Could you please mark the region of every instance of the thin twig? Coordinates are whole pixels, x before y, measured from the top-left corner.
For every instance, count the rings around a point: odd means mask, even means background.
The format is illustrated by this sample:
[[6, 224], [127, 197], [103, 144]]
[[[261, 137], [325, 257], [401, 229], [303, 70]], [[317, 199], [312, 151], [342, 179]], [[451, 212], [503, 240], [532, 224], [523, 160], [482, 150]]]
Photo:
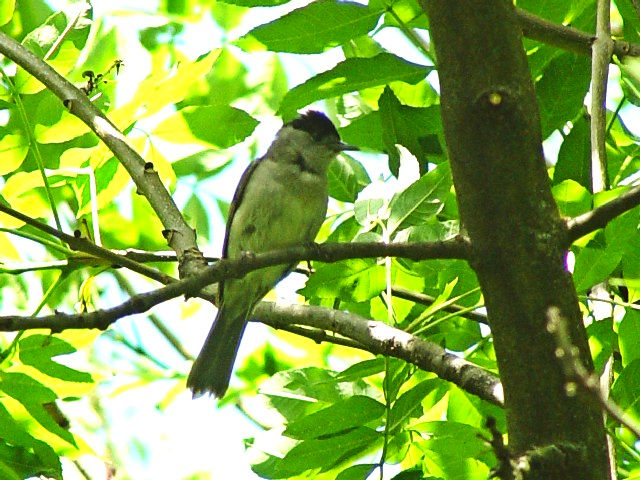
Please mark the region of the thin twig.
[[277, 330], [281, 330], [305, 337], [319, 344], [323, 342], [344, 346], [361, 350], [366, 348], [360, 343], [356, 341], [329, 333], [326, 330], [309, 327], [304, 327], [293, 325], [279, 325], [277, 326], [272, 326]]
[[70, 31], [75, 27], [81, 16], [82, 16], [91, 8], [89, 4], [85, 3], [78, 3], [73, 6], [77, 11], [75, 15], [71, 21], [67, 25], [63, 31], [52, 45], [48, 51], [43, 58], [44, 60], [48, 60], [56, 51], [62, 43], [66, 38]]
[[4, 69], [0, 65], [0, 73], [4, 79], [8, 86], [15, 104], [18, 114], [23, 126], [23, 130], [28, 140], [29, 147], [33, 157], [40, 172], [45, 192], [57, 227], [61, 230], [61, 223], [53, 195], [52, 189], [45, 171], [44, 160], [40, 152], [39, 144], [36, 140], [33, 127], [28, 116], [21, 96], [10, 77], [5, 73]]
[[[112, 264], [124, 267], [165, 284], [175, 281], [175, 279], [157, 270], [119, 255], [107, 249], [98, 246], [86, 239], [70, 235], [60, 231], [11, 208], [0, 202], [0, 211], [20, 220], [67, 243], [72, 249], [81, 251], [91, 255], [95, 258], [86, 259], [88, 263], [101, 259], [106, 260]], [[69, 260], [74, 260], [74, 257], [70, 257]]]
[[[606, 394], [600, 389], [598, 376], [587, 370], [581, 362], [576, 348], [572, 343], [567, 328], [565, 320], [557, 307], [551, 307], [547, 313], [548, 319], [547, 329], [554, 339], [557, 346], [556, 354], [564, 370], [568, 380], [581, 388], [595, 400], [612, 418], [631, 431], [636, 438], [640, 438], [640, 425], [626, 415], [616, 404], [609, 400]], [[566, 391], [571, 392], [570, 383]]]
[[[436, 302], [435, 297], [425, 294], [412, 291], [401, 287], [396, 286], [392, 288], [392, 294], [400, 298], [424, 305], [429, 306]], [[487, 316], [475, 311], [468, 311], [467, 307], [456, 304], [452, 304], [445, 307], [441, 310], [458, 314], [463, 317], [476, 322], [484, 324], [488, 324]]]
[[583, 236], [600, 228], [603, 228], [612, 220], [623, 213], [634, 208], [640, 204], [640, 186], [636, 186], [621, 194], [617, 197], [589, 212], [567, 220], [567, 246]]
[[610, 19], [610, 0], [597, 0], [596, 37], [592, 47], [591, 99], [591, 156], [592, 178], [592, 192], [597, 193], [608, 189], [606, 146], [606, 98], [609, 64], [611, 60], [613, 49], [613, 42], [611, 38]]
[[[153, 312], [148, 315], [149, 320], [180, 356], [182, 356], [185, 360], [189, 360], [193, 361], [195, 359], [184, 347], [178, 338]], [[121, 288], [131, 297], [136, 293], [131, 284], [125, 276], [115, 271], [115, 276]]]
[[638, 0], [631, 0], [631, 2], [639, 19], [640, 19], [640, 1]]

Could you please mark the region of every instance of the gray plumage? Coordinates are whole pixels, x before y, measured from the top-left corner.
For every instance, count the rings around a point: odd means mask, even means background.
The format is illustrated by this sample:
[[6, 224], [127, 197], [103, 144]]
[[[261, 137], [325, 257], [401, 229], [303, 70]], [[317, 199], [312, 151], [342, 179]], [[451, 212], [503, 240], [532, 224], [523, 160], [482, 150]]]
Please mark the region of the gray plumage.
[[[259, 253], [312, 242], [325, 218], [328, 200], [327, 189], [327, 172], [329, 165], [338, 152], [355, 148], [342, 143], [334, 126], [323, 113], [310, 111], [283, 126], [265, 155], [250, 165], [243, 174], [233, 198], [228, 218], [222, 258], [237, 258], [244, 252]], [[220, 284], [220, 300], [218, 313], [202, 349], [191, 370], [187, 382], [195, 397], [208, 392], [221, 398], [227, 389], [239, 345], [250, 314], [255, 306], [294, 265], [280, 265], [250, 272], [243, 278], [226, 281]]]

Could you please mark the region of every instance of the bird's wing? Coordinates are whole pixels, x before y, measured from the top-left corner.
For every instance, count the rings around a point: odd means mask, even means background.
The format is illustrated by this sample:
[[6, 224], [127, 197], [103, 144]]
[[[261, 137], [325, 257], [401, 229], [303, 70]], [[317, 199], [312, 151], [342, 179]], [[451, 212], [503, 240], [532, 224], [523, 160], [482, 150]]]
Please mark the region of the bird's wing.
[[[223, 243], [222, 254], [221, 258], [228, 258], [228, 244], [231, 227], [236, 211], [242, 200], [249, 179], [262, 159], [262, 157], [250, 163], [243, 173], [236, 188], [230, 207], [226, 224], [225, 235]], [[219, 283], [218, 295], [221, 302], [223, 294], [224, 281]]]
[[224, 239], [222, 253], [222, 258], [228, 258], [228, 246], [230, 230], [237, 209], [241, 202], [245, 192], [249, 179], [263, 158], [261, 158], [250, 163], [243, 173], [240, 179], [232, 200], [226, 224], [225, 238]]

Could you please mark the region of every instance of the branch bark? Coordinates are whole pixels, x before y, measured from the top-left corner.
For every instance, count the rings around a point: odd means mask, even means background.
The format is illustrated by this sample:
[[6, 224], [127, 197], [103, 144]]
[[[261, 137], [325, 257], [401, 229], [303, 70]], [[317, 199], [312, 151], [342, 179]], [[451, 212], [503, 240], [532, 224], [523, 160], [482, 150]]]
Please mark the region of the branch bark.
[[[331, 341], [378, 354], [383, 354], [402, 359], [453, 383], [495, 405], [502, 405], [503, 401], [501, 383], [494, 375], [475, 365], [446, 351], [437, 344], [419, 338], [381, 322], [371, 320], [349, 313], [316, 306], [294, 305], [284, 307], [268, 302], [261, 302], [256, 309], [253, 316], [271, 327], [289, 330], [317, 341]], [[206, 269], [203, 273], [172, 283], [155, 291], [132, 296], [129, 300], [115, 307], [88, 313], [68, 314], [57, 312], [53, 315], [38, 317], [6, 316], [0, 318], [0, 331], [13, 331], [42, 328], [57, 332], [67, 329], [82, 329], [89, 328], [106, 329], [112, 323], [125, 316], [146, 312], [155, 305], [189, 292], [195, 292], [207, 284], [226, 278], [242, 276], [252, 270], [282, 263], [290, 263], [305, 259], [329, 262], [352, 258], [378, 257], [383, 250], [390, 254], [395, 252], [416, 260], [466, 255], [468, 250], [465, 242], [458, 240], [436, 243], [391, 245], [371, 243], [326, 244], [295, 248], [231, 260], [225, 259]], [[335, 340], [323, 331], [333, 332], [340, 335]], [[302, 329], [301, 325], [315, 330]]]
[[73, 328], [92, 328], [105, 329], [112, 323], [123, 317], [144, 312], [157, 305], [180, 295], [197, 296], [213, 301], [203, 290], [207, 286], [228, 278], [239, 278], [254, 270], [280, 264], [293, 264], [305, 260], [315, 260], [327, 263], [354, 258], [372, 258], [396, 256], [417, 260], [452, 258], [468, 258], [469, 246], [463, 238], [457, 237], [452, 240], [437, 242], [384, 244], [375, 242], [319, 244], [301, 246], [260, 254], [243, 256], [235, 259], [223, 259], [199, 273], [178, 281], [171, 279], [166, 286], [156, 290], [134, 296], [116, 307], [87, 313], [75, 314], [67, 314], [59, 312], [53, 315], [40, 317], [8, 316], [0, 317], [0, 331], [15, 331], [38, 328], [50, 329], [55, 332]]
[[592, 47], [591, 103], [591, 156], [592, 178], [592, 192], [597, 193], [608, 189], [606, 144], [606, 96], [609, 64], [611, 60], [613, 49], [613, 42], [611, 38], [610, 19], [610, 0], [597, 0], [597, 10], [596, 37]]
[[585, 235], [600, 228], [604, 228], [609, 222], [621, 214], [634, 208], [640, 204], [640, 186], [636, 186], [623, 193], [617, 197], [591, 211], [571, 219], [567, 220], [567, 247], [573, 242]]
[[[548, 45], [552, 45], [566, 50], [585, 55], [590, 55], [592, 50], [592, 45], [596, 37], [590, 33], [584, 32], [573, 27], [557, 24], [536, 16], [522, 9], [516, 9], [517, 18], [524, 36]], [[613, 54], [620, 58], [627, 56], [635, 57], [640, 56], [640, 45], [624, 41], [617, 40], [613, 42]]]
[[497, 377], [478, 366], [446, 351], [437, 344], [417, 337], [382, 322], [371, 320], [354, 314], [316, 306], [301, 305], [279, 306], [274, 303], [262, 302], [254, 312], [254, 316], [261, 322], [276, 328], [285, 328], [293, 324], [304, 325], [330, 331], [358, 342], [364, 350], [377, 354], [387, 355], [401, 359], [417, 366], [423, 370], [435, 373], [441, 378], [457, 385], [461, 388], [495, 405], [501, 406], [503, 402], [502, 387]]

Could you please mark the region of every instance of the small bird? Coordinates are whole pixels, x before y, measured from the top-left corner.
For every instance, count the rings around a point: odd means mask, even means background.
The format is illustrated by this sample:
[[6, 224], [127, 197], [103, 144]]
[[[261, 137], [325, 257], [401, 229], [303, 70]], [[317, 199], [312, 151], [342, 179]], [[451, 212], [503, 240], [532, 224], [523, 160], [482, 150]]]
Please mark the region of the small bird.
[[[339, 152], [358, 148], [342, 143], [334, 124], [322, 113], [317, 111], [308, 111], [283, 126], [264, 156], [250, 164], [241, 177], [230, 207], [221, 258], [238, 258], [244, 252], [259, 253], [312, 242], [325, 218], [328, 200], [327, 185], [327, 171], [331, 162]], [[218, 313], [201, 351], [193, 365], [186, 385], [192, 390], [194, 398], [206, 393], [222, 398], [226, 392], [241, 339], [254, 306], [296, 265], [290, 264], [269, 267], [253, 271], [242, 278], [221, 282], [219, 289], [220, 299]]]

